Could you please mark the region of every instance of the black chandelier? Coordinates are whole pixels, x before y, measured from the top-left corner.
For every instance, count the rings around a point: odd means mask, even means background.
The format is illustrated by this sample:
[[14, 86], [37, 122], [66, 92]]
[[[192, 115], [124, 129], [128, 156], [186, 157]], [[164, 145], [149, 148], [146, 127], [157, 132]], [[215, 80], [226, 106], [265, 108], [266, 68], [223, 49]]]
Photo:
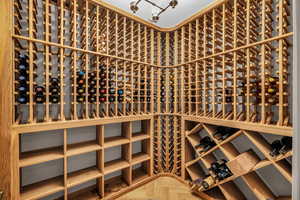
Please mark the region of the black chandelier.
[[[159, 12], [155, 13], [152, 13], [152, 21], [156, 23], [159, 19], [159, 16], [164, 12], [170, 7], [175, 8], [177, 6], [178, 2], [177, 0], [171, 0], [168, 5], [164, 8], [158, 5], [152, 1], [150, 0], [143, 0], [146, 2], [159, 9]], [[130, 9], [131, 9], [133, 13], [135, 13], [137, 12], [139, 8], [138, 5], [142, 0], [138, 0], [136, 1], [132, 1], [130, 4]]]

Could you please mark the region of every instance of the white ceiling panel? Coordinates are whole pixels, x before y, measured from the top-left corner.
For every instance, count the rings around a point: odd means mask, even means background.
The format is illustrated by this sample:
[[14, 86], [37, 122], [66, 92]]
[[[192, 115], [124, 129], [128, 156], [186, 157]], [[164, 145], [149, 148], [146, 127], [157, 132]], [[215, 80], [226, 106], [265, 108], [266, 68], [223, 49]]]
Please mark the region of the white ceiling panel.
[[[166, 11], [160, 15], [160, 19], [157, 23], [153, 23], [156, 25], [163, 28], [168, 28], [173, 27], [188, 18], [194, 14], [210, 5], [217, 0], [178, 0], [178, 5], [174, 9], [170, 7], [167, 11]], [[151, 22], [152, 10], [152, 5], [142, 0], [139, 4], [139, 9], [135, 15], [147, 21]], [[103, 1], [119, 8], [131, 14], [133, 14], [129, 7], [131, 0], [103, 0]], [[164, 7], [168, 4], [170, 0], [151, 0], [156, 3], [162, 7]]]

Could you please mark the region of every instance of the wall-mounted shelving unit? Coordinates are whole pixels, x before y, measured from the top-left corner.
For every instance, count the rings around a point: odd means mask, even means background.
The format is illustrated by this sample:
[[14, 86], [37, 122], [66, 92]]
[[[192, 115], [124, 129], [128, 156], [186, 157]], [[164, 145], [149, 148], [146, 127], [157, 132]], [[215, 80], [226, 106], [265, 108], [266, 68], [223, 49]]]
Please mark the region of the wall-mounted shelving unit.
[[[234, 175], [212, 185], [205, 193], [215, 198], [226, 199], [249, 199], [249, 192], [256, 199], [279, 199], [284, 196], [290, 200], [291, 192], [283, 195], [275, 190], [259, 172], [270, 167], [290, 186], [292, 181], [291, 162], [292, 152], [273, 158], [269, 155], [271, 141], [268, 135], [292, 137], [293, 124], [292, 117], [292, 54], [293, 48], [292, 5], [289, 0], [219, 0], [174, 30], [166, 31], [120, 11], [98, 0], [14, 0], [1, 4], [1, 13], [9, 13], [3, 38], [9, 42], [2, 45], [11, 54], [2, 60], [4, 76], [0, 84], [1, 98], [1, 127], [4, 131], [0, 135], [7, 143], [0, 145], [0, 160], [6, 177], [0, 184], [0, 189], [4, 188], [6, 198], [10, 200], [30, 200], [48, 198], [80, 199], [80, 191], [94, 190], [102, 199], [112, 199], [161, 175], [175, 176], [186, 182], [192, 182], [205, 177], [212, 162], [222, 159], [232, 160], [249, 148], [255, 151], [260, 160], [252, 170], [242, 175]], [[54, 167], [56, 174], [41, 176], [39, 181], [28, 178], [35, 169], [43, 175], [45, 162]], [[215, 146], [202, 154], [195, 148], [206, 135], [215, 142]], [[214, 133], [220, 127], [234, 128], [235, 132], [223, 141], [215, 140]], [[92, 138], [78, 131], [92, 126], [95, 134]], [[22, 147], [28, 138], [37, 138], [32, 148]], [[119, 131], [112, 133], [106, 128], [112, 124], [119, 126]], [[84, 160], [81, 164], [90, 163], [85, 168], [76, 168], [76, 161]], [[140, 121], [141, 130], [133, 132], [133, 123]], [[56, 143], [41, 146], [50, 136]], [[238, 186], [243, 183], [248, 193]], [[237, 145], [240, 141], [244, 144], [243, 148]]]

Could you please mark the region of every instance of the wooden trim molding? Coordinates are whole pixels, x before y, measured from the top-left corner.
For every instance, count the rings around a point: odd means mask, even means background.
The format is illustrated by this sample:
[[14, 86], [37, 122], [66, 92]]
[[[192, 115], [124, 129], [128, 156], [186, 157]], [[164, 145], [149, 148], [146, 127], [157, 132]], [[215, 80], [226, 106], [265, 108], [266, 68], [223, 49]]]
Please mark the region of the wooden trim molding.
[[4, 195], [3, 199], [18, 199], [14, 197], [15, 193], [11, 189], [13, 184], [11, 184], [13, 179], [12, 170], [12, 151], [14, 147], [13, 141], [15, 137], [11, 137], [12, 115], [12, 74], [12, 56], [12, 15], [12, 1], [2, 1], [0, 4], [0, 22], [1, 26], [0, 43], [0, 78], [0, 125], [1, 129], [0, 134], [0, 190], [4, 191]]

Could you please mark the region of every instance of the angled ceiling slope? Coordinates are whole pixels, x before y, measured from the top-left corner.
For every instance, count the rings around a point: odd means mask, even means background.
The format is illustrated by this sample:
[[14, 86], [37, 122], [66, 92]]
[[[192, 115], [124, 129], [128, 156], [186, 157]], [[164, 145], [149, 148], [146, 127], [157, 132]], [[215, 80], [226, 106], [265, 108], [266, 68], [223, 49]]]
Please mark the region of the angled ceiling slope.
[[[152, 6], [148, 3], [141, 1], [139, 4], [139, 10], [134, 15], [147, 21], [152, 24], [161, 28], [172, 28], [179, 24], [183, 21], [197, 13], [203, 9], [208, 7], [211, 4], [216, 2], [218, 0], [178, 0], [178, 4], [175, 9], [170, 8], [160, 15], [160, 19], [157, 23], [153, 23], [150, 19], [152, 15]], [[129, 7], [129, 5], [132, 0], [103, 0], [103, 1], [124, 11], [129, 14], [133, 14]], [[151, 0], [164, 8], [169, 2], [169, 0]]]

